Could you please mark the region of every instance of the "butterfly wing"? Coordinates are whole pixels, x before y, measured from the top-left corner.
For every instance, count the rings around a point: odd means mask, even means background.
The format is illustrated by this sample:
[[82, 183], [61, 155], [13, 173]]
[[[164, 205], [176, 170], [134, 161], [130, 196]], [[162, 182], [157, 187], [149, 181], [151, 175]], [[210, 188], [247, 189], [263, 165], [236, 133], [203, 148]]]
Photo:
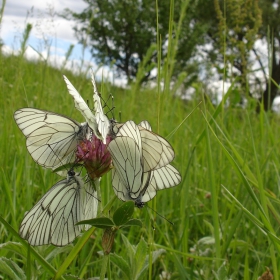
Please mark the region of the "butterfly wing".
[[149, 131], [153, 131], [152, 130], [150, 123], [148, 121], [144, 120], [145, 121], [141, 121], [138, 126], [140, 126], [145, 129]]
[[179, 172], [176, 168], [169, 164], [161, 168], [151, 171], [150, 170], [151, 174], [150, 178], [149, 183], [141, 198], [141, 202], [146, 202], [150, 200], [156, 195], [156, 191], [165, 189], [176, 186], [177, 185], [181, 182], [181, 177]]
[[[86, 220], [95, 218], [97, 215], [98, 206], [97, 193], [93, 187], [94, 181], [90, 180], [88, 182], [84, 184], [85, 191], [84, 193], [83, 206], [84, 218], [82, 219]], [[89, 225], [85, 225], [83, 229], [88, 230], [91, 226]]]
[[94, 106], [96, 121], [98, 129], [99, 132], [102, 137], [104, 145], [105, 143], [106, 145], [106, 138], [110, 130], [110, 122], [107, 117], [103, 112], [103, 107], [102, 109], [101, 101], [99, 95], [94, 77], [94, 73], [92, 71], [92, 81], [94, 94], [93, 95]]
[[82, 227], [75, 224], [81, 221], [87, 219], [95, 218], [97, 213], [98, 200], [96, 198], [96, 193], [92, 187], [91, 183], [83, 184], [82, 179], [78, 176], [74, 175], [55, 184], [41, 199], [24, 217], [20, 227], [19, 233], [21, 237], [27, 240], [30, 244], [35, 246], [37, 245], [52, 244], [58, 246], [64, 246], [72, 242], [80, 233]]
[[63, 164], [74, 162], [75, 158], [75, 152], [79, 141], [88, 137], [89, 131], [87, 124], [82, 125], [71, 119], [61, 115], [45, 111], [32, 108], [23, 108], [15, 112], [14, 117], [17, 124], [26, 137], [26, 145], [28, 150], [35, 162], [46, 168], [51, 168], [55, 169]]
[[142, 121], [138, 126], [132, 121], [128, 121], [122, 125], [119, 125], [118, 130], [116, 137], [121, 136], [126, 136], [134, 139], [142, 152], [143, 172], [148, 172], [148, 171], [160, 168], [170, 163], [174, 158], [175, 154], [173, 149], [167, 140], [160, 136], [152, 132], [150, 124], [146, 121]]
[[138, 197], [141, 190], [142, 183], [142, 179], [143, 171], [142, 173], [141, 154], [139, 148], [135, 141], [131, 138], [127, 137], [117, 137], [115, 140], [111, 141], [108, 146], [113, 162], [114, 166], [113, 175], [113, 187], [116, 194], [121, 200], [132, 200]]
[[172, 147], [169, 142], [162, 137], [152, 132], [152, 128], [148, 121], [143, 121], [138, 124], [139, 127], [142, 141], [143, 151], [143, 156], [146, 163], [144, 166], [146, 166], [145, 171], [160, 168], [168, 164], [174, 159], [175, 155], [174, 151]]
[[119, 175], [115, 168], [112, 171], [112, 183], [113, 189], [116, 195], [120, 200], [125, 201], [129, 200], [128, 194], [129, 192], [129, 186], [127, 186], [127, 184], [121, 180]]
[[19, 233], [21, 237], [25, 239], [32, 245], [37, 245], [52, 244], [58, 246], [63, 246], [73, 241], [79, 234], [81, 230], [81, 226], [75, 226], [76, 223], [84, 219], [82, 208], [83, 200], [82, 202], [81, 190], [83, 187], [83, 183], [80, 177], [76, 176], [70, 176], [70, 177], [55, 184], [41, 199], [30, 211], [26, 213], [20, 227]]
[[174, 158], [175, 154], [173, 149], [167, 140], [166, 140], [162, 137], [148, 130], [144, 129], [140, 126], [139, 129], [141, 137], [142, 143], [144, 166], [144, 172], [160, 168], [170, 163]]
[[75, 88], [67, 78], [66, 76], [63, 76], [65, 81], [70, 95], [73, 97], [76, 109], [79, 110], [84, 117], [89, 126], [97, 137], [100, 137], [100, 134], [98, 130], [98, 126], [96, 120], [96, 119], [92, 112], [84, 100]]
[[116, 136], [116, 138], [121, 137], [128, 137], [134, 140], [134, 141], [138, 147], [138, 151], [139, 151], [141, 158], [142, 156], [142, 142], [140, 132], [138, 126], [132, 121], [128, 121], [125, 123], [120, 127]]

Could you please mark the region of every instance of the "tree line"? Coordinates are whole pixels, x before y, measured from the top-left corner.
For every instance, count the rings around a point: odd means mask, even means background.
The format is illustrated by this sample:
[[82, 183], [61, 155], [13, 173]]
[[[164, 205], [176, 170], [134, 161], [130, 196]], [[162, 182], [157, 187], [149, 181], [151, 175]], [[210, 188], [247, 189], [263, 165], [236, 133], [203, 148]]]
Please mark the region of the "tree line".
[[[160, 42], [162, 58], [175, 39], [175, 49], [172, 64], [172, 79], [176, 80], [182, 72], [186, 72], [184, 83], [185, 88], [196, 82], [205, 82], [209, 81], [201, 78], [201, 72], [210, 79], [214, 73], [222, 79], [226, 79], [235, 82], [242, 96], [256, 98], [263, 103], [265, 111], [271, 109], [273, 99], [277, 96], [280, 80], [280, 62], [279, 58], [280, 34], [280, 9], [279, 0], [163, 0], [159, 1], [151, 0], [83, 0], [88, 5], [80, 14], [70, 10], [65, 10], [65, 17], [76, 20], [75, 33], [80, 42], [88, 45], [96, 62], [105, 65], [114, 65], [120, 75], [125, 75], [129, 84], [135, 79], [140, 65], [145, 59], [145, 72], [141, 79], [141, 83], [155, 78], [152, 71], [156, 66], [159, 56], [158, 49], [151, 47]], [[257, 42], [261, 42], [269, 51], [264, 55], [262, 49], [257, 47]], [[252, 67], [258, 63], [258, 73], [262, 73], [261, 78]]]

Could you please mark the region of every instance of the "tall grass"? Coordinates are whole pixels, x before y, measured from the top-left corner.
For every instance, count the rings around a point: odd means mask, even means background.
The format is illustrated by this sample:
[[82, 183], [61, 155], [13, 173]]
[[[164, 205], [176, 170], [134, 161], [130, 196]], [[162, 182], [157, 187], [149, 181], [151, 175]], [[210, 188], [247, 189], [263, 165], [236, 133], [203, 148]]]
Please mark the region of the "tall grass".
[[[111, 93], [114, 97], [116, 112], [121, 111], [122, 122], [131, 119], [137, 123], [144, 119], [148, 120], [154, 129], [169, 140], [176, 153], [174, 164], [182, 174], [182, 181], [179, 186], [159, 192], [155, 199], [148, 204], [166, 218], [174, 223], [174, 227], [147, 208], [135, 211], [134, 216], [143, 220], [143, 228], [133, 227], [119, 231], [116, 235], [112, 254], [109, 254], [106, 278], [112, 279], [125, 278], [125, 270], [116, 265], [116, 260], [121, 263], [134, 253], [135, 247], [130, 247], [129, 243], [136, 245], [142, 250], [142, 259], [149, 263], [147, 270], [142, 279], [160, 279], [160, 275], [169, 274], [172, 279], [256, 279], [269, 267], [275, 279], [279, 279], [280, 263], [278, 256], [280, 252], [278, 233], [280, 219], [279, 212], [279, 142], [280, 136], [278, 116], [262, 112], [258, 116], [253, 108], [222, 107], [231, 93], [230, 88], [219, 107], [214, 107], [209, 101], [204, 99], [204, 93], [197, 90], [195, 98], [187, 102], [170, 94], [171, 66], [161, 67], [159, 63], [159, 72], [158, 89], [139, 89], [138, 85], [125, 90], [104, 82], [99, 87], [105, 100]], [[28, 62], [20, 57], [12, 56], [7, 57], [0, 54], [0, 164], [1, 168], [0, 185], [0, 211], [1, 215], [0, 232], [0, 270], [4, 276], [13, 279], [49, 279], [62, 274], [65, 279], [75, 279], [68, 275], [74, 275], [85, 279], [101, 275], [101, 271], [104, 266], [101, 243], [102, 230], [93, 228], [76, 240], [73, 245], [57, 248], [51, 245], [32, 248], [19, 238], [17, 231], [23, 216], [54, 183], [60, 179], [57, 175], [36, 165], [26, 150], [24, 137], [17, 127], [13, 119], [14, 110], [27, 106], [64, 114], [82, 123], [82, 118], [75, 108], [62, 77], [64, 73], [85, 99], [92, 100], [92, 87], [90, 81], [83, 75], [75, 76], [69, 72], [52, 68], [43, 63]], [[109, 173], [101, 179], [102, 208], [114, 197]], [[168, 81], [163, 93], [160, 89], [161, 81]], [[114, 201], [111, 212], [122, 203], [118, 200]], [[171, 58], [176, 48], [176, 42], [169, 52]], [[201, 100], [201, 105], [186, 119]], [[139, 254], [135, 254], [136, 261], [141, 259]], [[159, 257], [154, 261], [157, 252]], [[147, 264], [141, 262], [143, 268]], [[148, 253], [148, 259], [143, 258]]]

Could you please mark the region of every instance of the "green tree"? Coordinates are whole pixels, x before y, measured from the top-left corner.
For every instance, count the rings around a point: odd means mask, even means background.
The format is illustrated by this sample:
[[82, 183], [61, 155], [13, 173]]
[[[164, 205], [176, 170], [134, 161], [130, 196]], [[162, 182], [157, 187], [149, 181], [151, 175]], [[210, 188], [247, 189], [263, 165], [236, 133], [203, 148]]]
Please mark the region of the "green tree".
[[[238, 75], [239, 92], [243, 95], [256, 97], [258, 93], [266, 111], [270, 108], [278, 88], [268, 79], [266, 83], [266, 90], [262, 92], [256, 92], [249, 81], [248, 75], [252, 75], [252, 64], [258, 59], [266, 77], [266, 74], [258, 50], [254, 49], [254, 45], [257, 39], [261, 38], [266, 39], [268, 27], [270, 28], [270, 41], [273, 46], [271, 56], [272, 67], [271, 76], [277, 85], [280, 81], [280, 63], [277, 59], [279, 54], [277, 47], [280, 43], [279, 23], [279, 0], [202, 0], [190, 1], [184, 16], [182, 18], [182, 8], [185, 4], [185, 0], [173, 1], [168, 0], [158, 1], [158, 11], [154, 0], [84, 0], [87, 4], [87, 8], [80, 13], [67, 10], [66, 17], [74, 19], [78, 23], [75, 29], [77, 38], [83, 43], [87, 41], [93, 56], [97, 62], [106, 65], [115, 65], [119, 72], [126, 75], [129, 83], [136, 77], [139, 65], [152, 45], [157, 42], [157, 12], [158, 12], [159, 32], [161, 40], [163, 57], [167, 53], [167, 49], [172, 42], [169, 38], [178, 39], [170, 67], [173, 78], [177, 78], [184, 70], [189, 74], [187, 77], [189, 82], [198, 77], [199, 71], [210, 72], [215, 68], [222, 78], [227, 78], [230, 82]], [[146, 63], [145, 73], [141, 82], [146, 81], [151, 78], [151, 70], [157, 61], [157, 52], [153, 51]], [[199, 53], [203, 53], [203, 60], [197, 60]], [[252, 54], [256, 55], [252, 61]]]
[[193, 20], [199, 25], [204, 27], [204, 39], [201, 46], [206, 55], [208, 63], [217, 70], [221, 77], [231, 79], [235, 76], [239, 76], [239, 86], [243, 96], [250, 91], [248, 87], [248, 72], [250, 71], [252, 62], [249, 58], [255, 42], [258, 38], [258, 32], [261, 25], [261, 10], [258, 5], [258, 0], [199, 0], [198, 6], [200, 7], [194, 15]]
[[[75, 13], [74, 11], [66, 10], [66, 18], [74, 19], [78, 24], [74, 29], [77, 37], [82, 44], [87, 40], [91, 50], [92, 56], [96, 59], [97, 63], [101, 63], [105, 65], [115, 65], [121, 74], [125, 74], [129, 82], [136, 77], [139, 64], [143, 59], [148, 51], [151, 45], [157, 42], [157, 12], [155, 0], [84, 0], [88, 6], [80, 13]], [[191, 16], [195, 9], [195, 2], [190, 8], [185, 17], [182, 32], [183, 36], [180, 37], [179, 55], [175, 57], [176, 63], [175, 62], [174, 76], [178, 74], [189, 67], [189, 61], [195, 51], [196, 41], [201, 38], [198, 33], [197, 29], [190, 25]], [[162, 51], [165, 55], [169, 39], [169, 28], [176, 29], [184, 5], [187, 6], [185, 1], [174, 1], [174, 7], [171, 6], [172, 18], [170, 22], [170, 0], [158, 1], [158, 17], [159, 23], [158, 28], [162, 44]], [[152, 65], [157, 62], [157, 53], [155, 50], [146, 65], [148, 70], [141, 81], [146, 81], [150, 78]], [[171, 35], [176, 37], [175, 30]]]
[[[264, 103], [264, 110], [270, 110], [273, 100], [277, 95], [279, 90], [280, 78], [280, 58], [279, 60], [280, 50], [279, 48], [280, 44], [280, 0], [260, 0], [260, 5], [262, 9], [262, 16], [263, 24], [260, 29], [260, 38], [266, 40], [271, 49], [270, 56], [269, 60], [271, 64], [270, 68], [271, 70], [270, 75], [271, 79], [266, 79], [266, 88], [259, 100]], [[256, 50], [256, 56], [259, 60], [261, 65], [260, 55]], [[269, 74], [264, 72], [265, 77]]]
[[[247, 93], [254, 98], [257, 97], [264, 106], [264, 110], [270, 110], [273, 100], [279, 94], [280, 74], [280, 53], [279, 49], [280, 41], [280, 0], [199, 0], [197, 6], [201, 8], [196, 10], [194, 14], [193, 21], [198, 25], [205, 28], [204, 39], [201, 46], [205, 51], [208, 62], [211, 67], [217, 69], [221, 76], [225, 75], [230, 78], [236, 76], [240, 77], [240, 89], [243, 94]], [[253, 75], [251, 67], [255, 61], [259, 62], [260, 68], [263, 72], [263, 79], [260, 80], [256, 75], [254, 83], [259, 84], [259, 88], [263, 88], [265, 80], [265, 91], [255, 92], [252, 82], [248, 82], [248, 74]], [[264, 62], [263, 57], [262, 50], [256, 49], [254, 44], [258, 39], [262, 39], [270, 47], [270, 56]], [[270, 63], [270, 74], [265, 68]], [[212, 47], [209, 49], [205, 48], [207, 45]]]

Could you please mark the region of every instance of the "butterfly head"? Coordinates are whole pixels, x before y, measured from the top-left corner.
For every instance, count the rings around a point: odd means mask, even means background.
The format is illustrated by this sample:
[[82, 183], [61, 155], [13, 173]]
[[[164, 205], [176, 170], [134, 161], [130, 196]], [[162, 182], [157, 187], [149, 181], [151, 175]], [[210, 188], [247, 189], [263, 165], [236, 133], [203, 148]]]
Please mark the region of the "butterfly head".
[[145, 203], [140, 201], [135, 201], [135, 206], [138, 208], [143, 208], [145, 205]]
[[142, 202], [142, 195], [140, 195], [135, 201], [134, 199], [135, 205], [137, 208], [143, 208], [145, 204], [146, 203]]

